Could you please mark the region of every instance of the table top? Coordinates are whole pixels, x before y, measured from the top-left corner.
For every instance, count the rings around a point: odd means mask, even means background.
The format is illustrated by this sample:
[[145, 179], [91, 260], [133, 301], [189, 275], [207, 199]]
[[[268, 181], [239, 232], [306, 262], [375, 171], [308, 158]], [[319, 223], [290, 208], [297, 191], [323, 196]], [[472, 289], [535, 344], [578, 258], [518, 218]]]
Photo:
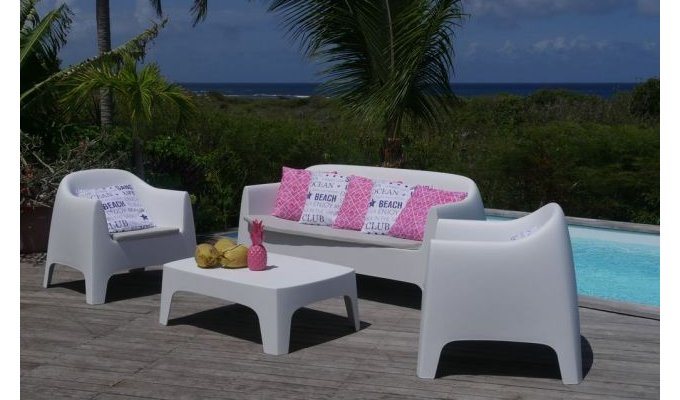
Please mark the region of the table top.
[[247, 268], [231, 269], [218, 267], [214, 268], [199, 268], [193, 257], [175, 261], [164, 264], [163, 268], [184, 272], [234, 283], [265, 288], [278, 289], [305, 285], [338, 277], [349, 274], [354, 274], [354, 269], [329, 263], [273, 253], [268, 253], [268, 268], [263, 271], [252, 271]]

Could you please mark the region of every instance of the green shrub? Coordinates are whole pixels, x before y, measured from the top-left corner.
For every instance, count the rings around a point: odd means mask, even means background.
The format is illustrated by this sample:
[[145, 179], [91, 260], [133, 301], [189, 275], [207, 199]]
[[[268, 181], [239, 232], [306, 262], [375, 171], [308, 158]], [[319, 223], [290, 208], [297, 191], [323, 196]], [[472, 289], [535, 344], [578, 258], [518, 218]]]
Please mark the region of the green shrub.
[[632, 98], [630, 104], [630, 113], [644, 120], [658, 121], [660, 112], [660, 79], [648, 79], [646, 82], [635, 87], [632, 94]]
[[[606, 99], [557, 91], [525, 96], [474, 97], [456, 102], [448, 113], [441, 115], [443, 129], [437, 130], [405, 121], [407, 135], [403, 141], [406, 157], [404, 168], [449, 172], [470, 177], [479, 187], [486, 207], [531, 211], [550, 201], [558, 202], [568, 215], [659, 224], [659, 124], [631, 113], [631, 93], [625, 93]], [[174, 116], [169, 114], [150, 125], [146, 135], [146, 164], [149, 183], [157, 186], [185, 190], [191, 194], [197, 231], [203, 233], [219, 231], [236, 226], [243, 186], [278, 181], [282, 166], [301, 168], [320, 163], [378, 165], [382, 135], [379, 127], [366, 127], [343, 112], [335, 101], [318, 97], [302, 99], [244, 99], [212, 94], [196, 97], [199, 112], [182, 126], [172, 123]], [[112, 132], [108, 146], [130, 153], [131, 144], [125, 128]]]
[[[334, 105], [325, 100], [306, 99], [290, 100], [296, 104], [290, 105], [288, 100], [267, 100], [229, 99], [227, 108], [220, 97], [214, 95], [199, 99], [199, 112], [193, 120], [188, 122], [182, 134], [163, 135], [159, 132], [154, 133], [146, 145], [147, 161], [150, 181], [161, 186], [188, 190], [194, 200], [194, 217], [198, 232], [221, 231], [236, 225], [239, 211], [242, 191], [245, 185], [273, 182], [279, 180], [282, 166], [301, 168], [320, 163], [338, 163], [369, 164], [377, 162], [377, 152], [374, 158], [367, 149], [376, 148], [369, 136], [357, 134], [352, 122], [336, 110]], [[165, 129], [161, 122], [155, 129]]]

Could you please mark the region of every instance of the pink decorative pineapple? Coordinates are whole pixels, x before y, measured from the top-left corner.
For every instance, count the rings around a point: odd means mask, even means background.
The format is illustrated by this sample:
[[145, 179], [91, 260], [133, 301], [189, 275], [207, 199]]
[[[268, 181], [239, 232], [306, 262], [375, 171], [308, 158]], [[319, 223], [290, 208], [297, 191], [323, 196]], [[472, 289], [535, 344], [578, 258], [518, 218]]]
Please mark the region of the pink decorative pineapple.
[[252, 221], [250, 236], [252, 244], [248, 251], [247, 262], [249, 269], [253, 271], [261, 271], [266, 269], [267, 263], [267, 253], [265, 248], [263, 245], [263, 237], [264, 233], [262, 221], [258, 220]]

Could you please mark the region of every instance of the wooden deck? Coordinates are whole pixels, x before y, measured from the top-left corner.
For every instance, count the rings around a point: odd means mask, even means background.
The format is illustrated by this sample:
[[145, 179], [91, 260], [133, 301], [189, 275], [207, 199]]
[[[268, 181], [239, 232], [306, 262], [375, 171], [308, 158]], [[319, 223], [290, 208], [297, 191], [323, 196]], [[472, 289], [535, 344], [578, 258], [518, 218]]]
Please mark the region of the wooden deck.
[[94, 306], [85, 304], [83, 275], [67, 267], [56, 267], [53, 287], [42, 289], [43, 266], [40, 259], [21, 259], [21, 285], [21, 368], [20, 389], [22, 399], [316, 399], [656, 399], [660, 396], [659, 343], [659, 321], [649, 314], [639, 317], [580, 307], [585, 380], [579, 385], [562, 385], [555, 355], [551, 350], [538, 345], [474, 342], [449, 344], [442, 353], [437, 380], [423, 380], [416, 377], [420, 292], [415, 285], [362, 277], [358, 280], [362, 329], [354, 333], [346, 319], [343, 300], [330, 299], [299, 310], [293, 317], [290, 355], [277, 356], [263, 355], [257, 318], [249, 308], [193, 294], [179, 294], [175, 297], [168, 327], [158, 324], [161, 271], [151, 271], [117, 275], [110, 280], [107, 304]]

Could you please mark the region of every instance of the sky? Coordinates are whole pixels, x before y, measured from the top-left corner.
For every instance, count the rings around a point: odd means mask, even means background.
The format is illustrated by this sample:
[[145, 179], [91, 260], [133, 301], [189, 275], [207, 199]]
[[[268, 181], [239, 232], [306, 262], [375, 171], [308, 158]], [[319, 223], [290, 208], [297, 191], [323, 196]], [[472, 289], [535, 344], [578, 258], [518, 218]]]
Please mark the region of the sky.
[[[461, 83], [492, 82], [640, 82], [660, 75], [660, 0], [462, 0], [463, 11], [468, 15], [456, 31], [454, 41], [454, 69], [451, 81]], [[267, 12], [267, 2], [263, 0], [214, 0], [209, 2], [207, 19], [193, 28], [189, 10], [193, 0], [163, 0], [162, 5], [168, 24], [150, 48], [146, 60], [158, 63], [164, 76], [176, 82], [319, 82], [321, 66], [304, 57], [298, 45], [287, 36], [280, 15]], [[60, 54], [64, 67], [96, 54], [96, 25], [94, 0], [43, 0], [40, 8], [46, 10], [66, 1], [75, 13], [68, 43]], [[112, 46], [119, 45], [143, 31], [157, 18], [148, 0], [110, 0]]]

